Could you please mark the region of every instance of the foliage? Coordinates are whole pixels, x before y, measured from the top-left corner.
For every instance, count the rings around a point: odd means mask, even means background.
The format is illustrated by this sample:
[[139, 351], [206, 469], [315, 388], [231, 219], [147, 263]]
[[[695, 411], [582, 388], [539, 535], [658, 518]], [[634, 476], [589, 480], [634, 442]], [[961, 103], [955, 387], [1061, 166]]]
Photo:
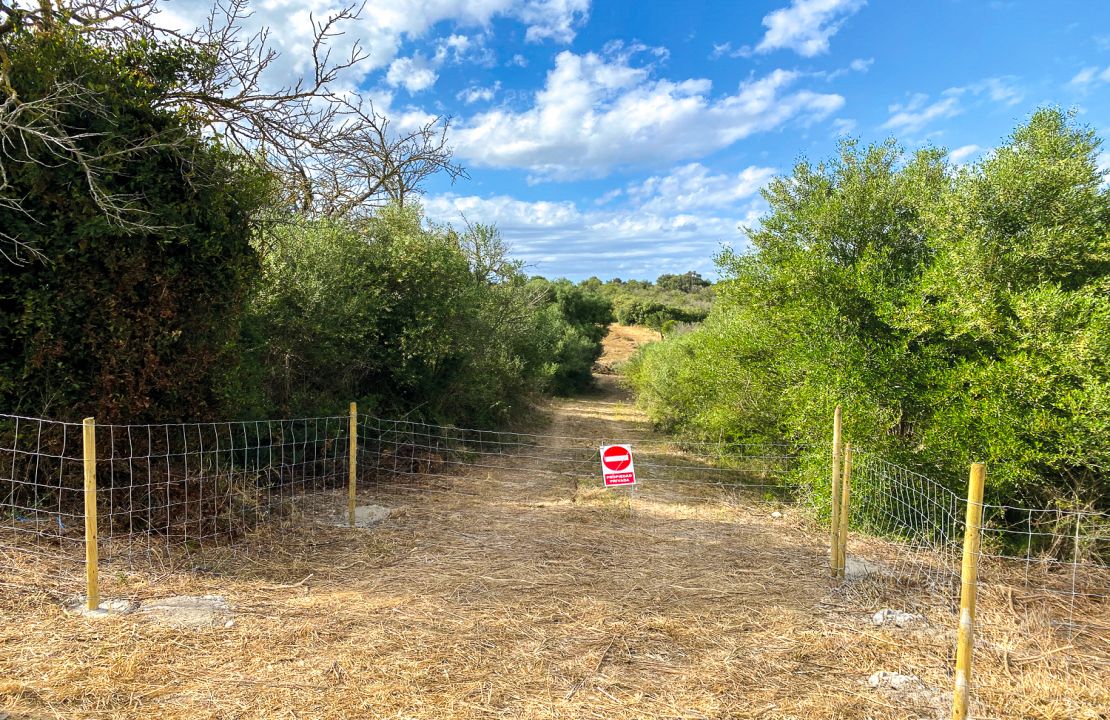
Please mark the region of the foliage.
[[662, 331], [681, 323], [696, 323], [706, 319], [713, 301], [712, 284], [693, 271], [681, 275], [663, 274], [655, 282], [615, 279], [605, 282], [593, 277], [581, 283], [582, 287], [608, 298], [612, 303], [615, 320], [624, 325], [641, 325]]
[[252, 305], [247, 331], [260, 350], [251, 364], [260, 377], [246, 386], [264, 389], [264, 395], [244, 400], [259, 413], [271, 408], [292, 413], [332, 411], [354, 397], [380, 412], [408, 412], [442, 421], [490, 424], [505, 421], [537, 391], [571, 391], [589, 381], [591, 363], [597, 356], [609, 309], [603, 301], [568, 284], [525, 279], [516, 263], [509, 260], [496, 229], [479, 225], [460, 235], [447, 228], [424, 227], [419, 208], [394, 206], [362, 222], [316, 222], [285, 230], [265, 255], [263, 281]]
[[927, 149], [908, 156], [892, 142], [866, 147], [846, 140], [836, 158], [822, 164], [799, 163], [790, 177], [777, 178], [764, 192], [771, 210], [751, 236], [753, 253], [721, 255], [716, 305], [706, 322], [692, 332], [645, 348], [630, 366], [630, 377], [654, 421], [689, 435], [753, 440], [776, 439], [826, 447], [833, 405], [844, 404], [847, 437], [959, 485], [971, 460], [988, 462], [988, 499], [999, 503], [1107, 506], [1110, 451], [1110, 280], [1110, 196], [1095, 162], [1099, 140], [1058, 110], [1040, 110], [991, 155], [972, 168], [948, 167], [940, 150]]
[[528, 287], [546, 299], [547, 306], [543, 311], [547, 316], [543, 323], [549, 327], [548, 335], [556, 341], [543, 349], [549, 354], [551, 366], [544, 389], [560, 394], [568, 394], [587, 389], [593, 385], [592, 367], [602, 352], [601, 341], [607, 333], [608, 325], [613, 321], [612, 304], [604, 296], [573, 284], [565, 279], [550, 282], [542, 278], [532, 278]]
[[4, 144], [27, 142], [28, 161], [7, 163], [5, 197], [34, 198], [31, 211], [0, 202], [0, 228], [42, 250], [44, 261], [0, 266], [0, 403], [4, 408], [70, 419], [94, 412], [104, 420], [203, 418], [223, 409], [228, 368], [235, 366], [238, 322], [257, 260], [250, 244], [254, 215], [270, 198], [270, 180], [214, 141], [205, 139], [187, 115], [159, 108], [161, 99], [191, 73], [202, 71], [202, 58], [174, 46], [135, 40], [109, 50], [93, 46], [65, 25], [48, 32], [18, 31], [3, 36], [11, 86], [25, 104], [67, 84], [97, 96], [99, 113], [70, 105], [55, 119], [100, 159], [99, 182], [118, 197], [131, 197], [141, 213], [154, 220], [137, 229], [114, 221], [103, 213], [76, 163], [42, 160], [59, 151], [39, 139], [4, 135]]

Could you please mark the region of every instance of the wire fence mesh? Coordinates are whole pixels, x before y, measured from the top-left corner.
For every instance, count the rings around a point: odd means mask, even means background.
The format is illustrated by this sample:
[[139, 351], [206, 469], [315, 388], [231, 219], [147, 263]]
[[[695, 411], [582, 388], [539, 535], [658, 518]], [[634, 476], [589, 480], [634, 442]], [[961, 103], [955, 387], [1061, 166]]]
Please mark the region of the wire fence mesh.
[[[258, 530], [285, 527], [305, 513], [328, 522], [341, 522], [349, 473], [349, 416], [336, 416], [259, 421], [96, 426], [100, 562], [106, 567], [175, 566], [180, 557], [214, 546], [249, 553]], [[632, 444], [639, 483], [634, 490], [619, 489], [631, 508], [640, 503], [809, 505], [829, 500], [814, 489], [829, 479], [815, 472], [813, 460], [823, 449], [780, 444], [694, 443], [654, 437], [594, 437], [471, 429], [410, 420], [360, 416], [356, 425], [358, 485], [363, 500], [394, 504], [474, 491], [475, 483], [512, 492], [602, 492], [599, 447], [615, 443]], [[1093, 510], [1020, 508], [985, 504], [978, 573], [985, 611], [1009, 613], [1005, 626], [1065, 639], [1069, 652], [1047, 649], [1062, 662], [1098, 668], [1110, 667], [1106, 638], [1110, 635], [1110, 516]], [[866, 451], [856, 451], [853, 465], [847, 576], [859, 587], [873, 586], [905, 603], [954, 613], [959, 603], [960, 569], [967, 500], [948, 485]], [[83, 557], [84, 492], [81, 424], [0, 414], [0, 584], [18, 585], [28, 562], [42, 560], [71, 569], [68, 590], [77, 591]], [[672, 535], [687, 516], [675, 512], [670, 522], [626, 528], [640, 534]], [[999, 633], [991, 642], [1010, 642]]]
[[[260, 528], [289, 519], [307, 498], [347, 483], [349, 423], [346, 415], [260, 421], [96, 426], [96, 498], [99, 557], [108, 566], [170, 565], [179, 554], [202, 548], [230, 544]], [[85, 501], [82, 425], [0, 414], [0, 552], [14, 560], [16, 555], [43, 557], [77, 566], [83, 562]]]

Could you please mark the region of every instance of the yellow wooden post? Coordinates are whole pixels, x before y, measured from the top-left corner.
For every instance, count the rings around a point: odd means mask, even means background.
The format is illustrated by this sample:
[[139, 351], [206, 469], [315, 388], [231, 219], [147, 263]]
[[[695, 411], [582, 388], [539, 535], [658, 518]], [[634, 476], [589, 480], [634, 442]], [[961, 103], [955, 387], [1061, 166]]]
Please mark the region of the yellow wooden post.
[[99, 606], [97, 518], [95, 425], [94, 417], [84, 418], [83, 425], [84, 500], [87, 597], [87, 610], [96, 610]]
[[846, 549], [848, 536], [850, 513], [850, 488], [853, 457], [851, 444], [847, 443], [844, 449], [842, 487], [840, 502], [838, 537], [837, 573], [840, 578], [844, 578], [846, 569]]
[[349, 426], [349, 477], [348, 500], [348, 519], [350, 527], [355, 527], [356, 494], [357, 454], [357, 406], [356, 402], [351, 402], [349, 410], [350, 415]]
[[841, 406], [837, 405], [834, 412], [832, 451], [832, 473], [830, 503], [831, 507], [830, 554], [830, 566], [832, 577], [836, 578], [838, 567], [837, 552], [839, 536], [839, 510], [840, 486], [841, 447], [842, 431], [841, 425], [842, 415]]
[[968, 717], [969, 695], [974, 635], [974, 620], [977, 589], [977, 577], [983, 507], [982, 503], [985, 478], [985, 466], [980, 462], [971, 465], [970, 472], [961, 581], [961, 596], [952, 715], [952, 720], [964, 720]]

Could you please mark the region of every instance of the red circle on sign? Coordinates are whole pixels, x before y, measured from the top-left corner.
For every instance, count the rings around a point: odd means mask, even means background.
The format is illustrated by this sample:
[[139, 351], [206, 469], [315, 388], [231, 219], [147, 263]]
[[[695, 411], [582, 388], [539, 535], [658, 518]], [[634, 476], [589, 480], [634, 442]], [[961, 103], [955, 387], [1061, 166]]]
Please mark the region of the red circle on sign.
[[627, 449], [619, 446], [613, 446], [606, 449], [603, 456], [603, 462], [607, 470], [615, 472], [625, 470], [632, 462], [631, 452]]

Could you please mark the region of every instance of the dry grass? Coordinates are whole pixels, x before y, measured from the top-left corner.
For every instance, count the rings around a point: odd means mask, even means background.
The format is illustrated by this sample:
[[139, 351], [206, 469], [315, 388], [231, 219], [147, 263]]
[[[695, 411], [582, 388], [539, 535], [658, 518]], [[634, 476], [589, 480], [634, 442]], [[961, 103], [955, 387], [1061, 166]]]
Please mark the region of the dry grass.
[[641, 326], [628, 326], [612, 323], [609, 327], [609, 331], [603, 342], [603, 354], [599, 359], [597, 365], [603, 372], [608, 373], [614, 371], [617, 365], [628, 360], [641, 345], [660, 340], [662, 336], [657, 331]]
[[[517, 472], [428, 479], [422, 485], [366, 487], [360, 500], [394, 507], [394, 517], [372, 531], [335, 528], [323, 510], [257, 543], [254, 555], [217, 548], [192, 559], [200, 568], [106, 575], [106, 593], [139, 598], [187, 593], [224, 595], [235, 608], [235, 625], [182, 631], [132, 615], [96, 620], [67, 615], [51, 594], [5, 587], [0, 609], [0, 713], [15, 718], [713, 718], [871, 718], [946, 717], [953, 618], [950, 607], [917, 589], [861, 582], [840, 586], [827, 578], [822, 536], [791, 508], [774, 520], [769, 509], [727, 496], [642, 489], [636, 499], [590, 489], [542, 469], [542, 460]], [[980, 606], [983, 630], [976, 658], [977, 718], [1107, 718], [1110, 714], [1106, 635], [1079, 649], [1045, 629], [1049, 624], [1013, 611], [1005, 597], [986, 590]], [[555, 404], [551, 436], [644, 437], [651, 432], [609, 380], [603, 395]], [[59, 588], [75, 581], [81, 568], [36, 561], [0, 581]], [[926, 687], [912, 694], [872, 690], [865, 680], [879, 669], [918, 675]], [[880, 607], [912, 607], [927, 619], [916, 628], [873, 627], [866, 620]]]

